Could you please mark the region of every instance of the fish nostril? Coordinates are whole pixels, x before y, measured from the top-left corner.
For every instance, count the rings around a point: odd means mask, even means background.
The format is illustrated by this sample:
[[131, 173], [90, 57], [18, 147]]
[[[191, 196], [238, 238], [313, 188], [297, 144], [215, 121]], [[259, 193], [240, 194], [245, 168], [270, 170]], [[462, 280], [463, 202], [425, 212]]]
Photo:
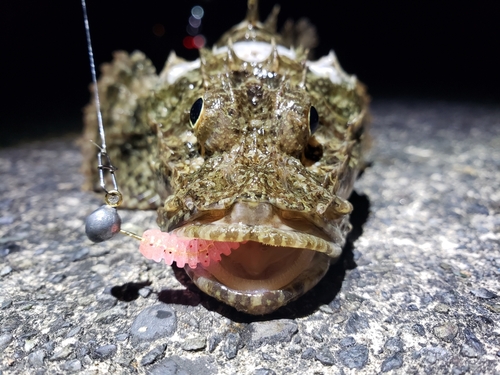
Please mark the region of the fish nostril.
[[306, 146], [304, 150], [304, 155], [307, 160], [313, 163], [319, 161], [320, 161], [323, 156], [323, 146], [313, 137], [311, 137], [311, 138]]

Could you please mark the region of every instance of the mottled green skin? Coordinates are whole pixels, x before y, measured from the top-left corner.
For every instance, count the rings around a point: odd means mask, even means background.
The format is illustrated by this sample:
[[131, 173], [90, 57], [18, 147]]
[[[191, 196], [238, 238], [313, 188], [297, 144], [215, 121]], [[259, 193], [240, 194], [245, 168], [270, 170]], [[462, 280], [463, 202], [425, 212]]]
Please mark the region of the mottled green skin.
[[[243, 40], [281, 42], [281, 38], [271, 27], [246, 20], [222, 36], [220, 43], [230, 45], [225, 52], [201, 51], [201, 66], [187, 72], [173, 83], [166, 82], [170, 71], [185, 61], [172, 55], [160, 77], [156, 76], [149, 60], [137, 51], [130, 56], [119, 52], [111, 65], [104, 67], [99, 87], [110, 156], [119, 169], [119, 185], [125, 197], [124, 206], [131, 208], [158, 208], [158, 224], [163, 231], [194, 225], [193, 234], [215, 240], [230, 240], [224, 229], [205, 232], [204, 226], [227, 215], [235, 202], [266, 202], [272, 205], [278, 216], [309, 223], [333, 243], [330, 250], [319, 250], [312, 245], [306, 247], [324, 252], [334, 259], [339, 255], [349, 229], [348, 216], [352, 208], [347, 199], [361, 163], [368, 100], [362, 85], [341, 71], [342, 83], [332, 83], [329, 78], [317, 76], [306, 68], [306, 53], [300, 47], [295, 50], [296, 59], [279, 55], [276, 49], [264, 62], [252, 63], [240, 60], [231, 48], [231, 44]], [[294, 285], [291, 297], [266, 311], [253, 307], [252, 302], [236, 306], [217, 284], [201, 288], [210, 294], [246, 312], [259, 314], [271, 311], [308, 290], [322, 277], [328, 267], [324, 268], [304, 291]], [[96, 176], [94, 150], [87, 145], [84, 169], [95, 186]], [[96, 125], [93, 104], [86, 108], [86, 138], [95, 139]], [[190, 108], [199, 97], [204, 99], [203, 111], [195, 124], [190, 124]], [[320, 118], [320, 126], [314, 135], [310, 134], [309, 113], [311, 106], [316, 108]], [[263, 225], [255, 236], [264, 243], [270, 232]], [[278, 245], [289, 246], [290, 238], [284, 238]]]

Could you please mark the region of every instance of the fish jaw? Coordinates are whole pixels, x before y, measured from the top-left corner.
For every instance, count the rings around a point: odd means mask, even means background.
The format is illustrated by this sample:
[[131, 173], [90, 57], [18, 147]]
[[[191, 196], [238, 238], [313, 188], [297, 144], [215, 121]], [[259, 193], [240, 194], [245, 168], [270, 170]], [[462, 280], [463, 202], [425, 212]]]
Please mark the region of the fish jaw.
[[326, 273], [331, 262], [335, 262], [340, 256], [350, 226], [347, 215], [324, 224], [328, 229], [328, 233], [313, 223], [304, 218], [300, 222], [287, 220], [281, 212], [269, 203], [237, 202], [225, 217], [211, 222], [204, 222], [201, 218], [175, 229], [171, 233], [183, 238], [191, 238], [241, 244], [228, 255], [222, 255], [220, 262], [212, 262], [208, 265], [200, 264], [196, 267], [186, 266], [185, 270], [194, 283], [205, 293], [243, 312], [255, 315], [268, 314], [296, 299], [316, 285]]

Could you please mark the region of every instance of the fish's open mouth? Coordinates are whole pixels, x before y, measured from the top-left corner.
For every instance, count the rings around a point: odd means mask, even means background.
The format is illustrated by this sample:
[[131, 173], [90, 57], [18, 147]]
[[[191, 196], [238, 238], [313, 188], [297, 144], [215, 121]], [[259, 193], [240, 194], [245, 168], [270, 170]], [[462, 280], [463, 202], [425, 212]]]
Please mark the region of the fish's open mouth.
[[141, 252], [148, 258], [158, 261], [165, 258], [165, 263], [170, 264], [175, 261], [179, 267], [183, 267], [196, 285], [204, 292], [242, 311], [253, 314], [264, 314], [269, 313], [297, 298], [315, 286], [327, 271], [331, 261], [337, 259], [341, 254], [346, 235], [350, 228], [348, 215], [341, 215], [328, 221], [311, 214], [282, 210], [267, 202], [249, 202], [241, 201], [235, 203], [227, 210], [201, 212], [167, 233], [168, 225], [163, 226], [164, 233], [159, 231], [144, 234]]
[[[294, 300], [315, 286], [326, 273], [330, 264], [330, 258], [324, 254], [304, 249], [298, 249], [299, 253], [304, 253], [310, 258], [308, 263], [302, 267], [302, 271], [295, 276], [288, 279], [285, 271], [278, 271], [274, 270], [261, 278], [239, 276], [232, 273], [232, 269], [222, 262], [214, 267], [215, 271], [211, 267], [205, 268], [199, 266], [195, 269], [185, 266], [185, 271], [197, 286], [205, 293], [241, 311], [255, 315], [264, 315], [272, 312]], [[232, 254], [240, 250], [236, 249]]]
[[195, 268], [185, 266], [186, 271], [196, 285], [204, 292], [240, 310], [254, 314], [267, 314], [297, 298], [313, 287], [324, 275], [328, 269], [331, 260], [339, 257], [341, 253], [341, 244], [281, 226], [279, 229], [265, 225], [221, 224], [213, 224], [189, 225], [176, 229], [172, 232], [180, 237], [199, 238], [208, 240], [240, 242], [240, 246], [228, 255], [222, 255], [220, 262], [212, 262], [207, 266], [199, 265]]
[[287, 247], [275, 247], [252, 241], [243, 244], [237, 249], [233, 250], [228, 256], [222, 256], [221, 262], [211, 262], [209, 266], [204, 268], [217, 280], [228, 287], [235, 290], [252, 292], [266, 290], [275, 290], [287, 285], [303, 272], [309, 267], [316, 252], [310, 250]]

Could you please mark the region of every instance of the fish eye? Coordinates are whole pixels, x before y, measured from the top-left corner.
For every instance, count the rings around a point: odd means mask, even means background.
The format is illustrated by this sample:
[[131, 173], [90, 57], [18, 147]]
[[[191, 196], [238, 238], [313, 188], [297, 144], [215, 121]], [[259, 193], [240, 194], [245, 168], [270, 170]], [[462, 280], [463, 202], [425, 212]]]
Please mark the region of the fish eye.
[[190, 111], [190, 123], [191, 127], [195, 127], [203, 109], [204, 101], [203, 103], [203, 98], [198, 98], [194, 103], [191, 108]]
[[313, 134], [317, 129], [319, 125], [319, 116], [317, 111], [315, 107], [313, 106], [310, 107], [309, 116], [309, 121], [310, 133]]

